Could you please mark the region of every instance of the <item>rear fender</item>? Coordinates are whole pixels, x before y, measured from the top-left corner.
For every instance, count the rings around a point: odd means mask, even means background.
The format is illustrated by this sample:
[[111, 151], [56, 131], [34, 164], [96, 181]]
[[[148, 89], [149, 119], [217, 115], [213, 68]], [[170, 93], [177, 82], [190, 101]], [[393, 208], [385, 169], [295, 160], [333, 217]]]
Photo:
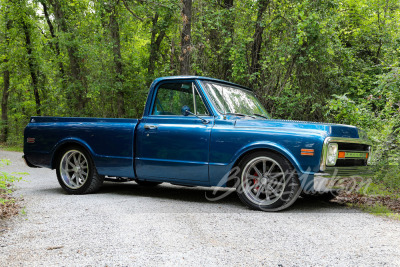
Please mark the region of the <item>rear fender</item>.
[[81, 146], [91, 155], [93, 160], [94, 160], [96, 154], [94, 152], [90, 146], [83, 140], [79, 138], [69, 137], [59, 141], [55, 146], [51, 152], [52, 156], [52, 160], [51, 162], [52, 170], [53, 168], [54, 170], [57, 159], [57, 155], [60, 149], [61, 148], [66, 145], [77, 145]]

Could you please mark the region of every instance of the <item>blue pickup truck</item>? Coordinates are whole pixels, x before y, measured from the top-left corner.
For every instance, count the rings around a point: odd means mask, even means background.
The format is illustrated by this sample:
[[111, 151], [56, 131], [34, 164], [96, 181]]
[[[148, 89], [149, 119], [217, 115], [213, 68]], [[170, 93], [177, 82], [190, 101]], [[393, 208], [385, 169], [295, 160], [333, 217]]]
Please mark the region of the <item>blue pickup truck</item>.
[[24, 132], [24, 159], [29, 166], [55, 169], [60, 186], [70, 194], [84, 194], [98, 191], [104, 180], [135, 180], [139, 185], [150, 186], [166, 182], [178, 185], [216, 187], [234, 187], [241, 201], [251, 208], [266, 211], [282, 210], [290, 206], [302, 192], [316, 192], [326, 193], [335, 188], [329, 182], [336, 177], [359, 175], [367, 171], [371, 155], [371, 145], [363, 132], [352, 126], [271, 119], [251, 89], [229, 82], [205, 77], [189, 76], [159, 77], [151, 85], [142, 119], [117, 119], [50, 117], [32, 117]]

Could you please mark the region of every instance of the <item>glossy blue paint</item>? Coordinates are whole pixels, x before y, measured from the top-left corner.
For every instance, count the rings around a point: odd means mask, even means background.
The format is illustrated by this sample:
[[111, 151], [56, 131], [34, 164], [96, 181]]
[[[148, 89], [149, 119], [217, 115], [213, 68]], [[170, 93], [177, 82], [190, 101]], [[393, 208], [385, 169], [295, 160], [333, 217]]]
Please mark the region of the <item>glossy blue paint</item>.
[[[87, 149], [94, 161], [98, 171], [102, 175], [143, 179], [151, 181], [164, 181], [178, 184], [210, 186], [225, 186], [226, 176], [242, 156], [255, 150], [266, 149], [279, 153], [290, 161], [304, 181], [309, 181], [319, 169], [323, 143], [326, 137], [332, 136], [336, 137], [359, 138], [357, 127], [342, 125], [266, 119], [222, 114], [214, 107], [201, 82], [207, 80], [242, 87], [236, 84], [205, 77], [189, 76], [159, 77], [151, 85], [142, 119], [57, 118], [53, 117], [33, 117], [25, 130], [24, 154], [28, 161], [37, 166], [50, 168], [54, 166], [56, 153], [66, 144], [78, 144]], [[201, 117], [209, 122], [206, 124], [200, 119], [192, 115], [151, 115], [158, 88], [165, 83], [176, 83], [179, 82], [194, 82], [210, 115]], [[300, 151], [305, 148], [314, 150], [314, 156], [302, 156]], [[29, 137], [35, 138], [36, 142], [32, 144], [25, 141]]]
[[[62, 145], [67, 144], [78, 144], [86, 148], [92, 156], [99, 173], [103, 175], [130, 177], [134, 177], [133, 165], [134, 137], [134, 130], [139, 120], [133, 119], [108, 119], [86, 118], [63, 118], [41, 117], [32, 117], [30, 122], [25, 130], [25, 136], [24, 153], [27, 158], [32, 164], [37, 166], [51, 168], [55, 160], [55, 154]], [[35, 137], [35, 144], [29, 144], [25, 140], [29, 137]]]
[[[208, 181], [209, 143], [211, 130], [213, 125], [214, 117], [202, 117], [211, 123], [203, 124], [201, 120], [193, 116], [148, 116], [143, 118], [137, 129], [136, 138], [137, 138], [136, 163], [136, 172], [139, 178], [152, 178], [156, 177], [180, 180], [181, 179], [185, 180]], [[145, 125], [151, 125], [155, 129], [146, 129]]]
[[[229, 172], [236, 161], [244, 154], [257, 149], [266, 149], [277, 152], [287, 158], [293, 165], [300, 174], [312, 174], [319, 171], [319, 164], [323, 141], [327, 135], [328, 126], [321, 124], [303, 124], [285, 121], [242, 119], [244, 118], [233, 120], [216, 120], [211, 134], [210, 153], [210, 181], [212, 185], [219, 184], [222, 176]], [[310, 157], [300, 156], [301, 148], [314, 149], [316, 156]]]

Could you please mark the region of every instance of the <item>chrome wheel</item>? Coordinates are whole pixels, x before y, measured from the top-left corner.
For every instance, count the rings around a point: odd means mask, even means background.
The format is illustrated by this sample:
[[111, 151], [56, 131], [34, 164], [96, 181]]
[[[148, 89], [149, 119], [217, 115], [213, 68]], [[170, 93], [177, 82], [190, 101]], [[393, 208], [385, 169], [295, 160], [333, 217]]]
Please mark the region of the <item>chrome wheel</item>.
[[87, 159], [83, 153], [77, 150], [68, 150], [63, 156], [60, 162], [60, 172], [62, 181], [68, 188], [73, 189], [78, 189], [82, 187], [88, 179], [89, 175], [89, 163]]
[[285, 191], [286, 183], [286, 176], [280, 164], [275, 160], [269, 157], [263, 156], [259, 156], [249, 161], [244, 167], [241, 177], [241, 190], [248, 200], [257, 205], [270, 205], [278, 201], [282, 196]]

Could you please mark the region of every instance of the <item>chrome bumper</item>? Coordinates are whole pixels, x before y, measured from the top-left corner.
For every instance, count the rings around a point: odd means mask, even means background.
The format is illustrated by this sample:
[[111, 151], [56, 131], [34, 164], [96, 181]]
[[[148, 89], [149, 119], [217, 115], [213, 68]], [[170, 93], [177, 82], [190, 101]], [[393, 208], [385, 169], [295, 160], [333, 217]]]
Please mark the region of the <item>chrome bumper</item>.
[[326, 167], [324, 172], [314, 174], [314, 190], [317, 192], [323, 192], [333, 190], [352, 190], [353, 188], [357, 187], [362, 183], [366, 181], [365, 179], [373, 175], [374, 174], [372, 168], [369, 166], [353, 166], [349, 167]]
[[324, 172], [322, 172], [314, 174], [315, 177], [331, 178], [346, 177], [356, 176], [363, 177], [373, 176], [373, 172], [370, 166], [351, 166], [349, 167], [326, 167]]

